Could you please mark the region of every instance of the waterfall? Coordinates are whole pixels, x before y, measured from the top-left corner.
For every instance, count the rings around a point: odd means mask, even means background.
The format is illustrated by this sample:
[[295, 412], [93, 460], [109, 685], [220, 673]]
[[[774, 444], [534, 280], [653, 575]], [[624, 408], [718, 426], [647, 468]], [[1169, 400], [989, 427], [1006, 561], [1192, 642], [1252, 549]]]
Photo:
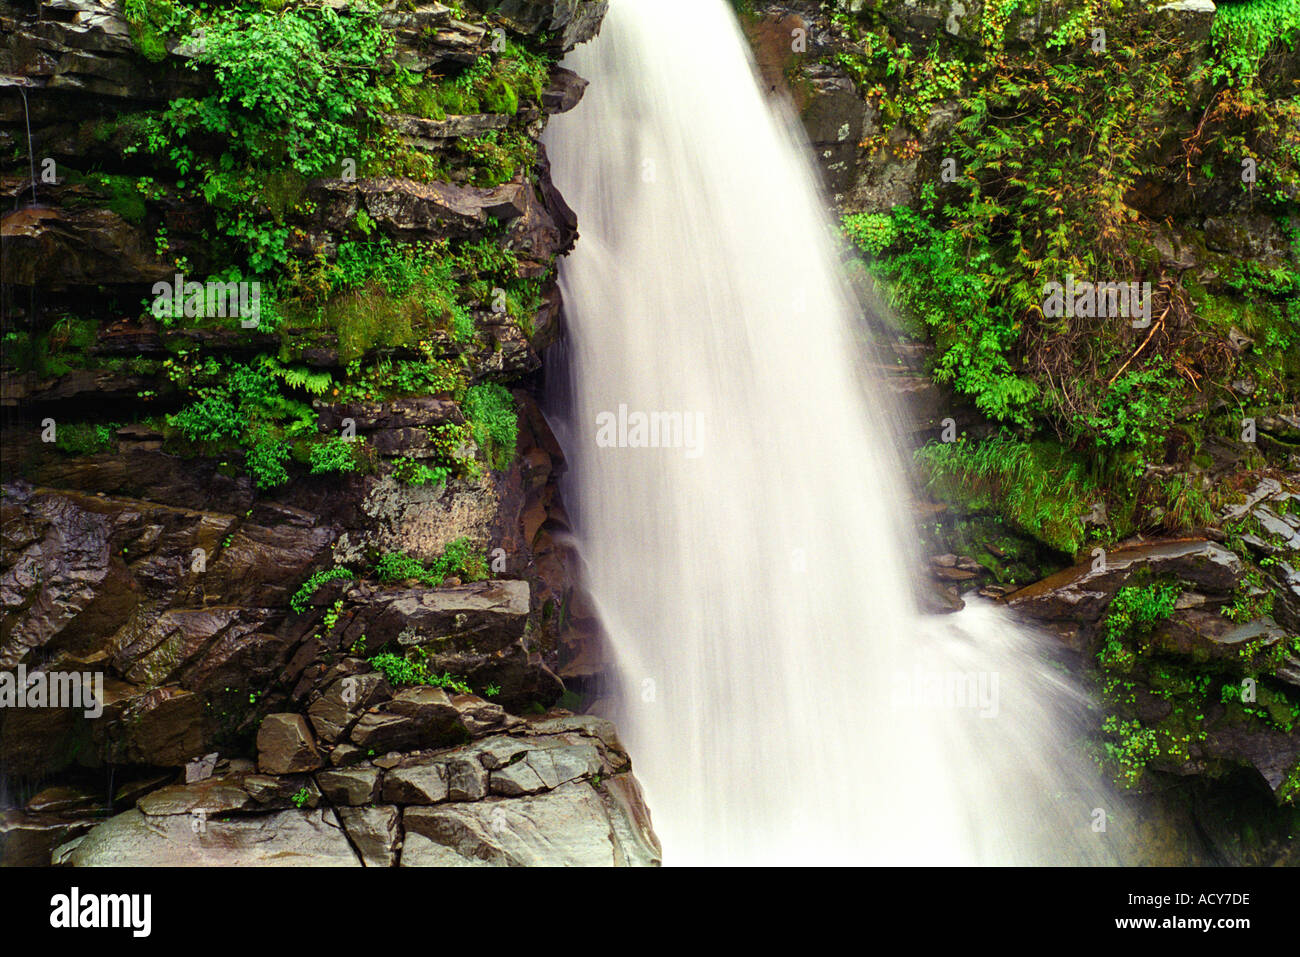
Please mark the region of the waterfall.
[[763, 100], [740, 28], [725, 0], [614, 0], [599, 38], [571, 55], [568, 65], [592, 82], [580, 107], [552, 122], [546, 137], [555, 181], [578, 215], [581, 239], [559, 268], [568, 328], [546, 403], [570, 466], [563, 487], [591, 591], [616, 656], [615, 716], [643, 785], [668, 863], [959, 863], [1082, 862], [1109, 859], [1095, 809], [1107, 809], [1070, 721], [1087, 702], [1037, 656], [1038, 640], [996, 607], [976, 605], [955, 616], [927, 617], [917, 611], [903, 472], [888, 403], [865, 369], [870, 347], [858, 306], [843, 280], [806, 143], [793, 118]]

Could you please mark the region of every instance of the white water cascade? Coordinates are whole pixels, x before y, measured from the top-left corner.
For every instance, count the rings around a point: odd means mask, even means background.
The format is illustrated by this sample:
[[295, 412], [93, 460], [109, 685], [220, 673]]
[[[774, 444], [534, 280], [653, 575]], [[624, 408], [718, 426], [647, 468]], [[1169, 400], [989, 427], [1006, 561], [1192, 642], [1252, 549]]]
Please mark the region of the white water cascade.
[[[556, 362], [564, 382], [548, 387], [548, 410], [570, 463], [564, 489], [592, 593], [617, 657], [616, 715], [670, 864], [1095, 862], [1108, 859], [1094, 809], [1106, 806], [1066, 718], [1085, 704], [1034, 652], [1036, 640], [997, 608], [976, 605], [954, 616], [923, 616], [916, 611], [905, 492], [887, 404], [863, 368], [868, 349], [858, 305], [846, 289], [802, 133], [761, 95], [743, 37], [726, 0], [614, 0], [599, 38], [574, 53], [567, 64], [592, 82], [579, 108], [553, 121], [546, 137], [556, 183], [578, 215], [581, 239], [561, 268], [568, 338]], [[680, 413], [640, 429], [651, 413]]]

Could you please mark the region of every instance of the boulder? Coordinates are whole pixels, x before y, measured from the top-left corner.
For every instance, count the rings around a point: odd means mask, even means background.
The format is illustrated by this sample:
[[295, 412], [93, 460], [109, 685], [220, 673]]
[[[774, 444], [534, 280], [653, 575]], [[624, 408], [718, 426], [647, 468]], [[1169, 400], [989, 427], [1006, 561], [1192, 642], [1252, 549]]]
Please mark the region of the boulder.
[[237, 816], [226, 819], [176, 815], [149, 818], [136, 808], [116, 816], [93, 829], [78, 844], [62, 847], [57, 862], [80, 866], [138, 867], [217, 866], [356, 866], [360, 862], [332, 813], [319, 810], [301, 812], [295, 810], [256, 816]]
[[388, 805], [375, 807], [338, 807], [339, 818], [352, 844], [360, 856], [364, 867], [391, 867], [396, 865], [401, 846], [400, 811], [397, 807]]
[[303, 716], [295, 714], [271, 714], [264, 719], [257, 735], [258, 767], [262, 772], [274, 775], [313, 771], [323, 766], [323, 762], [308, 724]]
[[514, 800], [491, 800], [478, 803], [406, 808], [402, 816], [406, 835], [401, 866], [622, 866], [659, 864], [659, 850], [651, 845], [628, 841], [610, 819], [616, 813], [590, 784], [572, 781], [553, 791]]
[[353, 767], [319, 772], [317, 779], [320, 789], [328, 800], [335, 805], [358, 806], [372, 804], [379, 796], [380, 770], [372, 767]]

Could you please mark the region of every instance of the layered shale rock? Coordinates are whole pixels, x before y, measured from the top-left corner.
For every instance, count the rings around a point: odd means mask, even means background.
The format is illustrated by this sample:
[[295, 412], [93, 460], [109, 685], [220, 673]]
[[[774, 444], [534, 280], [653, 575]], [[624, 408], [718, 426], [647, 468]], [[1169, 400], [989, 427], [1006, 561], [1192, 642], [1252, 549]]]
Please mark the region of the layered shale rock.
[[[327, 58], [362, 35], [375, 45], [350, 48], [358, 108], [335, 118], [327, 89], [343, 73], [332, 66], [296, 91], [305, 116], [273, 118], [228, 105], [233, 123], [263, 124], [269, 136], [186, 134], [179, 114], [230, 81], [240, 59], [213, 60], [212, 48], [258, 36], [274, 72], [277, 37], [249, 12], [196, 11], [178, 3], [0, 2], [0, 193], [3, 457], [0, 490], [0, 668], [102, 675], [102, 716], [66, 707], [0, 708], [0, 864], [36, 864], [107, 817], [66, 862], [397, 864], [408, 830], [423, 845], [406, 863], [654, 863], [659, 856], [624, 753], [608, 728], [578, 717], [537, 718], [600, 674], [598, 634], [585, 614], [555, 480], [564, 458], [533, 399], [542, 352], [561, 332], [555, 261], [576, 241], [577, 219], [552, 184], [540, 136], [550, 115], [574, 108], [587, 83], [555, 61], [598, 31], [605, 0], [386, 4], [375, 15], [345, 3], [295, 5], [301, 58]], [[207, 288], [214, 275], [233, 288], [260, 281], [260, 315], [190, 306], [188, 282]], [[403, 822], [406, 805], [486, 808], [488, 830]], [[326, 127], [350, 147], [333, 165], [279, 148]]]
[[405, 716], [419, 724], [425, 737], [446, 734], [448, 715], [468, 744], [362, 758], [344, 768], [297, 774], [266, 775], [263, 764], [280, 762], [281, 745], [268, 734], [256, 772], [233, 764], [201, 783], [171, 785], [151, 793], [132, 808], [59, 845], [56, 861], [79, 866], [158, 864], [173, 866], [272, 865], [339, 866], [617, 866], [657, 864], [659, 851], [640, 792], [611, 724], [600, 719], [564, 714], [513, 722], [507, 733], [494, 732], [454, 718], [487, 704], [478, 699], [452, 706], [407, 708]]

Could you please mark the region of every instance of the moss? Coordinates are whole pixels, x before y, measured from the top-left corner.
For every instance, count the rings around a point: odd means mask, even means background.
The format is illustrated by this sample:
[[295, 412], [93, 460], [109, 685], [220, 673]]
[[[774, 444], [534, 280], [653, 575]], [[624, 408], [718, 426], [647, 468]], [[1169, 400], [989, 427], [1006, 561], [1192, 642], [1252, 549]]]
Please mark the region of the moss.
[[56, 426], [55, 447], [66, 454], [75, 455], [89, 455], [109, 450], [115, 445], [116, 424], [70, 423]]
[[158, 63], [167, 56], [166, 40], [169, 33], [182, 27], [186, 21], [188, 14], [171, 0], [124, 0], [122, 11], [127, 21], [131, 38], [137, 50], [147, 59]]

